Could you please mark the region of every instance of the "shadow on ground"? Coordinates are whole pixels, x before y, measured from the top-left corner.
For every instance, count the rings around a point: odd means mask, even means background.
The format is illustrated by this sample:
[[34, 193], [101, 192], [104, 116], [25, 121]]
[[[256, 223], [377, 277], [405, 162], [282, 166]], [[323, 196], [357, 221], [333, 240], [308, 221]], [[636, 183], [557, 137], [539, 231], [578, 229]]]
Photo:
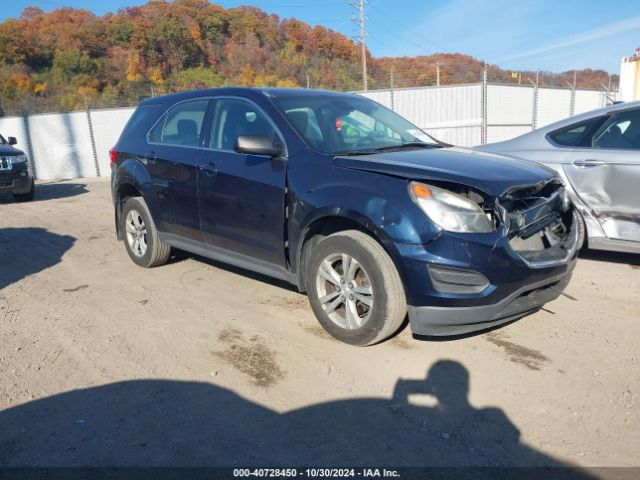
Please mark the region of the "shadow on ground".
[[[11, 408], [0, 413], [0, 465], [71, 466], [289, 466], [312, 465], [325, 467], [338, 465], [439, 466], [533, 466], [566, 467], [572, 478], [593, 478], [521, 443], [519, 431], [499, 408], [476, 409], [468, 403], [468, 371], [455, 361], [443, 360], [435, 364], [423, 381], [399, 381], [392, 399], [364, 398], [323, 403], [281, 414], [251, 402], [226, 389], [211, 384], [157, 380], [131, 381], [64, 393]], [[425, 395], [434, 400], [435, 406], [417, 406], [408, 401], [416, 395]], [[485, 478], [478, 473], [474, 478]]]
[[627, 264], [633, 267], [640, 267], [640, 254], [625, 253], [619, 252], [614, 252], [595, 250], [581, 250], [579, 254], [579, 258], [582, 259], [597, 261], [608, 262], [623, 264]]
[[52, 233], [45, 229], [28, 227], [29, 228], [0, 228], [0, 290], [7, 286], [20, 280], [25, 277], [46, 269], [60, 262], [62, 257], [73, 245], [76, 239], [70, 236]]
[[[42, 183], [36, 184], [35, 199], [28, 203], [34, 202], [52, 200], [78, 196], [83, 194], [88, 193], [87, 185], [82, 183], [59, 183]], [[11, 194], [0, 194], [0, 204], [5, 203], [10, 203], [15, 202]]]
[[82, 183], [45, 183], [36, 185], [36, 193], [34, 201], [41, 201], [58, 199], [72, 197], [88, 193], [87, 185]]

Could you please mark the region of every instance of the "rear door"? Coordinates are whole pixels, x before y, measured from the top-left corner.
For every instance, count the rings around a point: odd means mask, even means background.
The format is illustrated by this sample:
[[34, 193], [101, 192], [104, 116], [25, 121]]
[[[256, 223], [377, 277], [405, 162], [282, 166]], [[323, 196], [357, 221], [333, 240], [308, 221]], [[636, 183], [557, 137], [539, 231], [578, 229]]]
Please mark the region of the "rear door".
[[600, 223], [608, 238], [629, 241], [640, 241], [640, 195], [639, 191], [640, 181], [640, 108], [621, 112], [612, 116], [593, 136], [590, 140], [591, 147], [570, 149], [564, 159], [563, 169], [580, 198], [586, 203]]
[[284, 268], [285, 264], [284, 250], [286, 159], [237, 153], [233, 148], [239, 135], [262, 134], [284, 143], [273, 122], [257, 105], [245, 99], [225, 97], [217, 99], [214, 105], [211, 124], [210, 147], [202, 157], [198, 175], [200, 223], [204, 239], [209, 244]]
[[154, 216], [159, 229], [164, 233], [172, 234], [196, 240], [201, 240], [198, 208], [197, 185], [197, 170], [203, 154], [203, 144], [206, 131], [207, 115], [210, 99], [205, 98], [186, 101], [178, 103], [169, 109], [149, 132], [148, 141], [149, 150], [143, 159], [152, 180], [157, 197], [157, 211]]

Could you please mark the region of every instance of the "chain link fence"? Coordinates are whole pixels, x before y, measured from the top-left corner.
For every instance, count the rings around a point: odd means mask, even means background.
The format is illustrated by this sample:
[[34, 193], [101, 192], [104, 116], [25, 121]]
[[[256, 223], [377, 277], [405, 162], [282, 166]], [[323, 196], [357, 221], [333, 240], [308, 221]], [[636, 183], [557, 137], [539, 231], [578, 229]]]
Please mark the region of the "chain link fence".
[[[572, 115], [603, 107], [615, 100], [618, 94], [614, 91], [543, 87], [532, 84], [526, 85], [489, 83], [485, 73], [481, 82], [467, 84], [404, 88], [389, 85], [385, 88], [358, 93], [389, 107], [438, 139], [454, 145], [469, 146], [505, 140]], [[160, 93], [168, 93], [169, 87], [157, 92], [150, 88], [148, 92], [135, 92], [97, 101], [86, 98], [82, 109], [68, 112], [38, 113], [43, 105], [25, 103], [19, 114], [0, 117], [0, 134], [17, 138], [20, 147], [27, 153], [36, 178], [42, 180], [65, 179], [110, 175], [108, 151], [117, 141], [121, 131], [133, 112], [139, 100]]]
[[571, 116], [607, 106], [617, 100], [618, 92], [610, 90], [585, 89], [539, 86], [534, 83], [527, 85], [517, 84], [489, 83], [485, 75], [481, 82], [461, 85], [411, 88], [390, 88], [357, 92], [392, 109], [435, 137], [444, 142], [462, 146], [470, 146], [507, 140]]

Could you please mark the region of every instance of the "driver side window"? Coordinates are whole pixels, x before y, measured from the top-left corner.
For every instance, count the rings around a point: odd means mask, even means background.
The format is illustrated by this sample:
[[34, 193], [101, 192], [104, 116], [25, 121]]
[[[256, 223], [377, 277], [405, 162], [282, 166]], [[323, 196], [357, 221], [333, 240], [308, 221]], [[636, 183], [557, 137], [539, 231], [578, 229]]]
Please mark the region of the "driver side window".
[[212, 123], [211, 148], [217, 150], [234, 151], [237, 138], [243, 135], [264, 135], [275, 141], [278, 137], [276, 132], [270, 121], [267, 119], [263, 113], [250, 103], [239, 99], [222, 99], [217, 102], [215, 110], [214, 120]]

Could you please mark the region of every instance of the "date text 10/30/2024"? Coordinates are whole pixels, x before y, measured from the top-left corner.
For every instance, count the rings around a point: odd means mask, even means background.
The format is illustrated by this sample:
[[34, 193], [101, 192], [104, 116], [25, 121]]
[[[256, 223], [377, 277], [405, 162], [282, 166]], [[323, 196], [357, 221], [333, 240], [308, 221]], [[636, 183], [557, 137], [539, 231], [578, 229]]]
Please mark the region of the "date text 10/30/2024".
[[238, 478], [242, 477], [291, 478], [299, 477], [314, 478], [354, 478], [358, 477], [367, 478], [397, 478], [401, 476], [398, 471], [389, 469], [367, 468], [354, 469], [346, 468], [309, 468], [300, 470], [291, 468], [255, 468], [253, 469], [233, 469], [233, 476]]

